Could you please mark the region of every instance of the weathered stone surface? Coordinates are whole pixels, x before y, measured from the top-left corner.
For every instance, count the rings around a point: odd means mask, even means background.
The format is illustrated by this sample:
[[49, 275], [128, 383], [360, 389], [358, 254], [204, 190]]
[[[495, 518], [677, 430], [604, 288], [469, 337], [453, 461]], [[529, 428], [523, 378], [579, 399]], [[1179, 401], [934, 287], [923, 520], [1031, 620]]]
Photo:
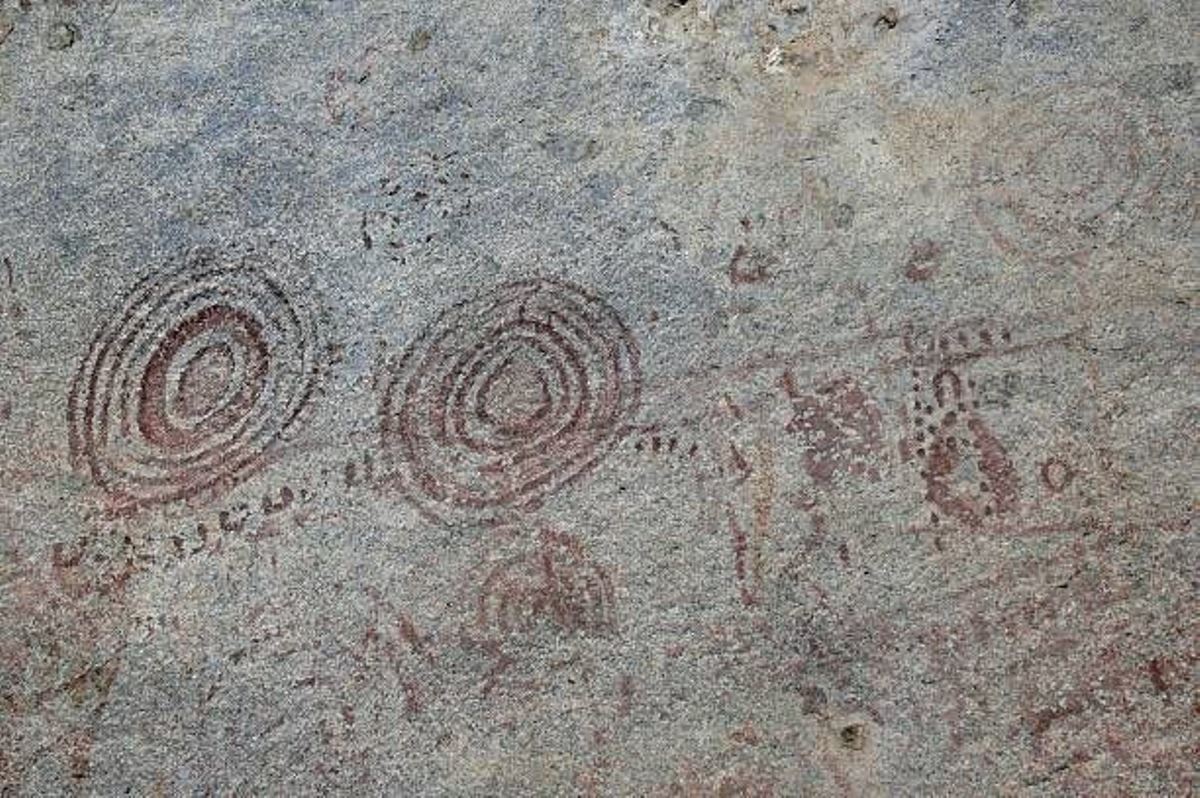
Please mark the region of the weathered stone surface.
[[1200, 720], [1197, 532], [1196, 3], [704, 0], [233, 3], [0, 0], [0, 646], [0, 790], [2, 794], [791, 795], [1186, 795], [1195, 790]]

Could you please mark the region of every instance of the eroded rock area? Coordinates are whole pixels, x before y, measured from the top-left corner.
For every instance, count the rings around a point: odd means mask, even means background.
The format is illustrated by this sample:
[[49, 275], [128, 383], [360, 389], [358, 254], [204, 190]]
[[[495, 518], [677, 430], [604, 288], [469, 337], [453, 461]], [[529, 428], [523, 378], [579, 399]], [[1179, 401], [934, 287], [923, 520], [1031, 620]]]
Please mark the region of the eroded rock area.
[[1196, 790], [1200, 731], [1197, 503], [1197, 4], [1190, 2], [759, 0], [161, 3], [102, 0], [0, 0], [0, 755], [3, 795], [575, 795], [579, 796], [1188, 795]]

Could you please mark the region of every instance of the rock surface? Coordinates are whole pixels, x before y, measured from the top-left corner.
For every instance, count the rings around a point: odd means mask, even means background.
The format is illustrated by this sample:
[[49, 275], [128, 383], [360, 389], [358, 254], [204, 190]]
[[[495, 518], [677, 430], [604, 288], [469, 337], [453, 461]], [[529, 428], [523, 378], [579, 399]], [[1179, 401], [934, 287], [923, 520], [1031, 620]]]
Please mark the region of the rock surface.
[[239, 3], [0, 0], [0, 791], [5, 795], [1187, 795], [1196, 789], [1200, 734], [1197, 500], [1196, 42], [1200, 13], [1195, 2], [692, 0]]

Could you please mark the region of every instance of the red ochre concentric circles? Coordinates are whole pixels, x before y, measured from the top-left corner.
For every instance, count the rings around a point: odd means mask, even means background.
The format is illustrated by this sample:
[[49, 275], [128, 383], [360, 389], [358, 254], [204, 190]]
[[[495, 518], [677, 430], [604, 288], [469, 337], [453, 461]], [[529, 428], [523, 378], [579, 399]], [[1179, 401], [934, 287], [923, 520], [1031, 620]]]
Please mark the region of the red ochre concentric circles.
[[176, 501], [236, 483], [259, 466], [265, 454], [294, 427], [316, 393], [324, 365], [317, 311], [298, 290], [286, 290], [261, 268], [247, 263], [218, 264], [201, 257], [178, 269], [145, 277], [127, 296], [123, 304], [98, 330], [76, 375], [68, 400], [69, 445], [74, 468], [107, 493], [115, 508], [124, 510]]
[[577, 286], [556, 280], [534, 279], [505, 284], [493, 292], [463, 301], [441, 313], [406, 351], [386, 383], [380, 409], [383, 444], [393, 461], [402, 490], [425, 514], [442, 522], [485, 522], [502, 518], [505, 510], [530, 508], [592, 469], [616, 444], [639, 404], [641, 383], [637, 343], [616, 312], [606, 303]]

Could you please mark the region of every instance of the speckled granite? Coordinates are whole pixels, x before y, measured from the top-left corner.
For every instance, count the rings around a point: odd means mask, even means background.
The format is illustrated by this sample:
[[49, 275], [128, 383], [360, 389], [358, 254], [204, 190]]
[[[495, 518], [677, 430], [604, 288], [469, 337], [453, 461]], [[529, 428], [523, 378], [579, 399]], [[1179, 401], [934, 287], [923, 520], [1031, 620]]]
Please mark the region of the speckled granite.
[[0, 793], [7, 795], [577, 795], [582, 796], [1187, 795], [1196, 790], [1200, 739], [1197, 506], [1197, 4], [1188, 2], [699, 0], [460, 2], [0, 0]]

